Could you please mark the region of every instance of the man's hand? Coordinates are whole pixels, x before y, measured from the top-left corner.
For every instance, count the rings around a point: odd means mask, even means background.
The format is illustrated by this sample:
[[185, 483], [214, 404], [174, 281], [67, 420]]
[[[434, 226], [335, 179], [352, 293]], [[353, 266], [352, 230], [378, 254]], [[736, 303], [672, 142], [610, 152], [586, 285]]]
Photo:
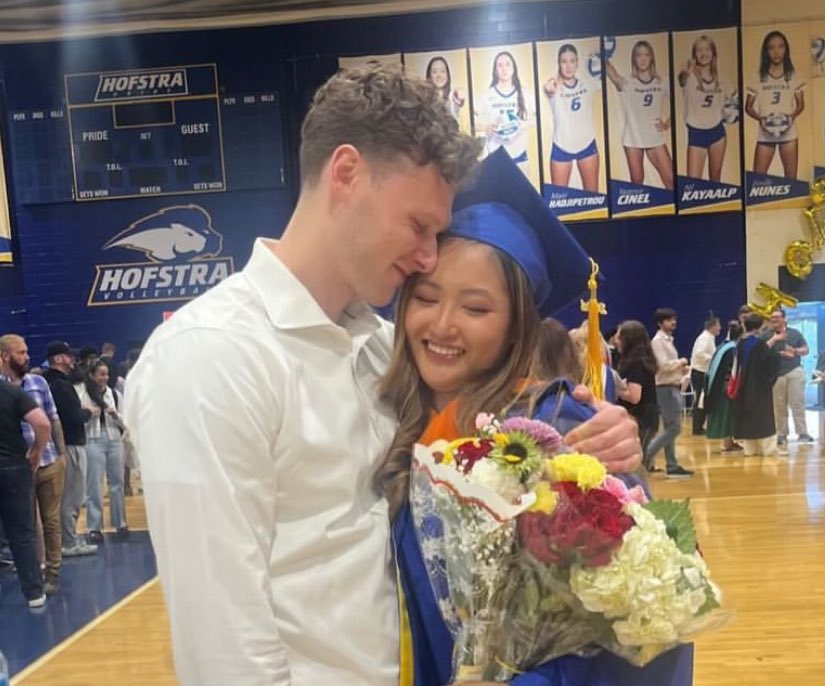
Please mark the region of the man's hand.
[[42, 450], [37, 450], [32, 448], [27, 451], [26, 458], [32, 470], [32, 471], [36, 471], [39, 467], [42, 456]]
[[588, 403], [597, 410], [596, 415], [568, 433], [564, 438], [566, 444], [579, 452], [591, 454], [598, 458], [611, 473], [625, 473], [634, 471], [641, 462], [642, 456], [637, 424], [623, 407], [595, 399], [589, 389], [580, 385], [573, 390], [573, 397], [580, 402]]

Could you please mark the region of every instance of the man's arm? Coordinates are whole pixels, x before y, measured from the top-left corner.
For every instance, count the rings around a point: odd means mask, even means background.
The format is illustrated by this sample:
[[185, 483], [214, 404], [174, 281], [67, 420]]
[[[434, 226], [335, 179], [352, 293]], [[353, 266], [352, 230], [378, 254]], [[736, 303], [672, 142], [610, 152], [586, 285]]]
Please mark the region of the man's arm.
[[22, 420], [30, 424], [34, 433], [34, 441], [27, 454], [27, 459], [33, 469], [37, 469], [50, 436], [51, 426], [49, 418], [40, 407], [36, 407], [23, 414]]
[[93, 416], [89, 410], [82, 408], [79, 397], [70, 382], [58, 380], [51, 387], [52, 395], [59, 414], [67, 424], [84, 424]]
[[230, 683], [252, 686], [287, 686], [291, 680], [286, 650], [280, 638], [272, 600], [269, 561], [275, 535], [276, 486], [271, 452], [280, 411], [268, 388], [276, 382], [268, 378], [260, 357], [248, 341], [231, 339], [220, 331], [190, 331], [150, 346], [127, 380], [126, 422], [141, 462], [143, 484], [152, 539], [171, 624], [176, 670], [181, 686], [223, 686]]
[[67, 451], [58, 411], [51, 391], [44, 379], [41, 379], [42, 385], [41, 390], [44, 402], [43, 409], [50, 421], [51, 427], [51, 438], [60, 457], [65, 456]]
[[673, 359], [669, 359], [666, 344], [660, 338], [654, 338], [651, 342], [651, 346], [658, 365], [659, 371], [667, 372], [679, 369], [685, 366], [688, 362], [683, 358]]

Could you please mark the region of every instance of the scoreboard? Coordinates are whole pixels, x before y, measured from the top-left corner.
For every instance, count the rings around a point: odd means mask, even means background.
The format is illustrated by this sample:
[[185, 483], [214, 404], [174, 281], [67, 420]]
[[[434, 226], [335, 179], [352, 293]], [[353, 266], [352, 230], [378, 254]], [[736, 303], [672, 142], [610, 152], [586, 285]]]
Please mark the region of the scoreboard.
[[10, 109], [8, 115], [16, 196], [21, 204], [31, 204], [215, 192], [281, 187], [285, 184], [281, 103], [277, 91], [234, 91], [230, 84], [220, 84], [217, 64], [198, 64], [128, 70], [65, 74], [62, 98], [36, 107]]
[[147, 70], [66, 75], [65, 82], [72, 151], [74, 182], [77, 200], [226, 190], [216, 64]]

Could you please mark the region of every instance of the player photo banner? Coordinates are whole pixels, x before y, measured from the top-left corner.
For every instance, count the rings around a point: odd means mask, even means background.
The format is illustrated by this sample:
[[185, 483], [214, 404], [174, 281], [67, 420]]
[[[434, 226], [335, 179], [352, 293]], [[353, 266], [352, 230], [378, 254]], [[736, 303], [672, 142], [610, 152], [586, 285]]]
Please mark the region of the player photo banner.
[[610, 150], [610, 206], [612, 217], [627, 217], [674, 214], [675, 208], [672, 145], [669, 39], [667, 32], [655, 34], [609, 37], [603, 37], [603, 65], [606, 77]]
[[746, 184], [746, 202], [749, 207], [771, 208], [804, 206], [808, 200], [813, 163], [812, 155], [811, 52], [810, 23], [800, 23], [747, 27], [743, 29], [743, 46], [742, 67], [745, 92], [744, 125]]
[[815, 179], [825, 176], [825, 21], [816, 21], [811, 23], [812, 100], [813, 120], [813, 152], [814, 174]]
[[603, 105], [602, 68], [599, 37], [536, 43], [539, 93], [543, 174], [543, 195], [549, 206], [558, 216], [566, 221], [608, 218], [605, 165], [602, 158], [605, 147]]
[[474, 132], [485, 140], [484, 155], [488, 155], [501, 147], [505, 148], [536, 189], [540, 191], [540, 161], [537, 136], [533, 50], [532, 43], [470, 49], [470, 65], [473, 95], [472, 104]]
[[458, 120], [461, 130], [471, 134], [470, 106], [468, 97], [469, 75], [466, 49], [433, 52], [405, 53], [403, 57], [406, 74], [426, 78], [435, 84], [454, 117]]
[[677, 204], [680, 214], [742, 210], [742, 197], [740, 155], [740, 132], [741, 100], [738, 91], [738, 52], [736, 28], [673, 33], [675, 124], [674, 129], [677, 154]]

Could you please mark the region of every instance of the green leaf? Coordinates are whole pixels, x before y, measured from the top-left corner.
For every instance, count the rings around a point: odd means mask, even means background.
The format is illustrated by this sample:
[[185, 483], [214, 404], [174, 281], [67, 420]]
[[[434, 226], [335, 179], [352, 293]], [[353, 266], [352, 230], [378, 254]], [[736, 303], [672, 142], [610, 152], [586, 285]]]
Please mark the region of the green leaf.
[[682, 501], [659, 500], [646, 503], [643, 507], [665, 523], [667, 534], [675, 543], [681, 552], [688, 554], [695, 553], [697, 545], [697, 537], [688, 500]]

